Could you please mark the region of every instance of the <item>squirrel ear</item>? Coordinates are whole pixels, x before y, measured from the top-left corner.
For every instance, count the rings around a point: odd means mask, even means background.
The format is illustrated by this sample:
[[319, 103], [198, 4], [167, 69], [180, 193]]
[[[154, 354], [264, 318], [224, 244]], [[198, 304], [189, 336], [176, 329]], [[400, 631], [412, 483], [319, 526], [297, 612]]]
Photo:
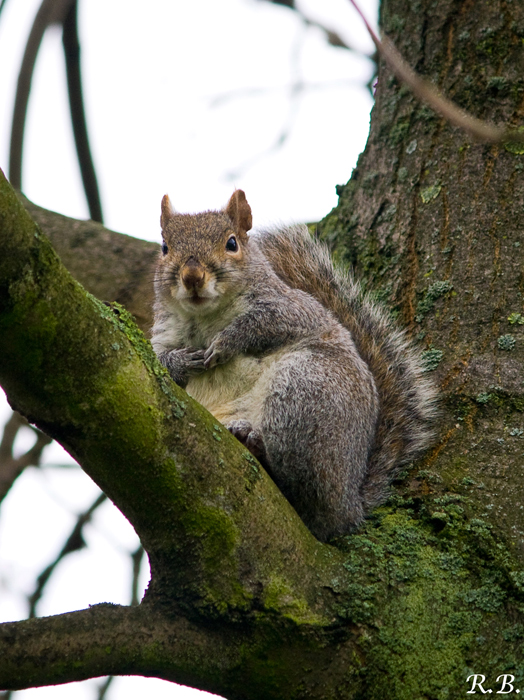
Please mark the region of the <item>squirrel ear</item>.
[[163, 198], [161, 204], [161, 216], [160, 220], [162, 229], [166, 228], [167, 224], [176, 212], [172, 206], [168, 195], [166, 194]]
[[252, 226], [252, 215], [250, 206], [247, 201], [244, 191], [237, 189], [231, 197], [226, 207], [225, 212], [234, 223], [237, 232], [241, 237], [245, 236], [246, 232], [250, 230]]

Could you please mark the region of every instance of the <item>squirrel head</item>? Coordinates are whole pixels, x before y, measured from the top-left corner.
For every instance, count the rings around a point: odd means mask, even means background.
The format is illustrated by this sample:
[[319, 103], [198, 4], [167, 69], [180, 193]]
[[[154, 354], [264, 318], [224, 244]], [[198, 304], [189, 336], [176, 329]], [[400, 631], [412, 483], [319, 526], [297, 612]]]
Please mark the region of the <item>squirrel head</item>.
[[164, 296], [170, 297], [184, 310], [192, 313], [210, 311], [242, 291], [244, 280], [243, 271], [248, 250], [248, 232], [252, 225], [251, 209], [242, 190], [236, 190], [222, 211], [208, 211], [196, 214], [180, 214], [173, 209], [168, 195], [164, 195], [161, 206], [162, 248], [157, 265], [156, 283], [158, 291]]

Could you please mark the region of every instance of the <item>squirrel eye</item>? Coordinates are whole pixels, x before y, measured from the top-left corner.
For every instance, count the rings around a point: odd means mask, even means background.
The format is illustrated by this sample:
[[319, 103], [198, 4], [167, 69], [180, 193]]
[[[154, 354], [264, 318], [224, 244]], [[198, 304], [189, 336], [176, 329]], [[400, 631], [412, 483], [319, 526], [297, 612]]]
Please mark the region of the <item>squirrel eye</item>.
[[236, 252], [238, 249], [238, 244], [236, 239], [233, 235], [228, 240], [226, 244], [226, 250], [230, 251], [231, 252]]
[[163, 240], [162, 245], [162, 254], [165, 255], [168, 253], [168, 247], [167, 245]]

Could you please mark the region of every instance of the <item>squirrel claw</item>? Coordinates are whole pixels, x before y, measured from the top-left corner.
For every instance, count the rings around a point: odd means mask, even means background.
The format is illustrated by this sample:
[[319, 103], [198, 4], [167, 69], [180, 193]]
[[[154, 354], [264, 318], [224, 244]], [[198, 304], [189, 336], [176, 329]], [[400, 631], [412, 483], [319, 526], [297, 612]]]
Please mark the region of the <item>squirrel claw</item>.
[[205, 369], [210, 369], [219, 364], [224, 364], [231, 358], [232, 354], [227, 351], [224, 347], [221, 347], [219, 341], [213, 341], [204, 354], [204, 365]]
[[212, 353], [208, 355], [208, 351], [204, 357], [204, 366], [205, 370], [213, 368], [216, 364], [218, 364], [217, 354], [213, 352]]
[[265, 447], [262, 434], [259, 430], [254, 429], [251, 423], [246, 420], [234, 420], [227, 424], [227, 428], [251, 453], [267, 470], [268, 465]]
[[203, 371], [206, 369], [204, 361], [204, 350], [186, 348], [188, 349], [184, 349], [183, 353], [186, 359], [187, 365], [189, 370], [193, 372], [198, 372]]

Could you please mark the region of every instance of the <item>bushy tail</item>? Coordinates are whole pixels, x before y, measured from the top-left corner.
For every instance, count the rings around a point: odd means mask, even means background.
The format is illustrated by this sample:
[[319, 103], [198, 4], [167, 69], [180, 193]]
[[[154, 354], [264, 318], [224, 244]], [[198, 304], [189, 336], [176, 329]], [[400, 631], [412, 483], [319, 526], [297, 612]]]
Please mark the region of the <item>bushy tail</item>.
[[380, 399], [380, 413], [375, 445], [370, 459], [368, 474], [363, 486], [362, 495], [366, 511], [383, 501], [387, 494], [388, 486], [400, 465], [411, 460], [422, 450], [427, 447], [432, 435], [431, 425], [435, 416], [436, 389], [424, 374], [419, 351], [415, 349], [404, 333], [395, 327], [394, 323], [361, 289], [349, 273], [335, 267], [326, 247], [311, 237], [305, 225], [255, 233], [254, 237], [278, 276], [290, 286], [308, 292], [329, 309], [351, 333], [361, 356], [367, 363], [375, 379]]

